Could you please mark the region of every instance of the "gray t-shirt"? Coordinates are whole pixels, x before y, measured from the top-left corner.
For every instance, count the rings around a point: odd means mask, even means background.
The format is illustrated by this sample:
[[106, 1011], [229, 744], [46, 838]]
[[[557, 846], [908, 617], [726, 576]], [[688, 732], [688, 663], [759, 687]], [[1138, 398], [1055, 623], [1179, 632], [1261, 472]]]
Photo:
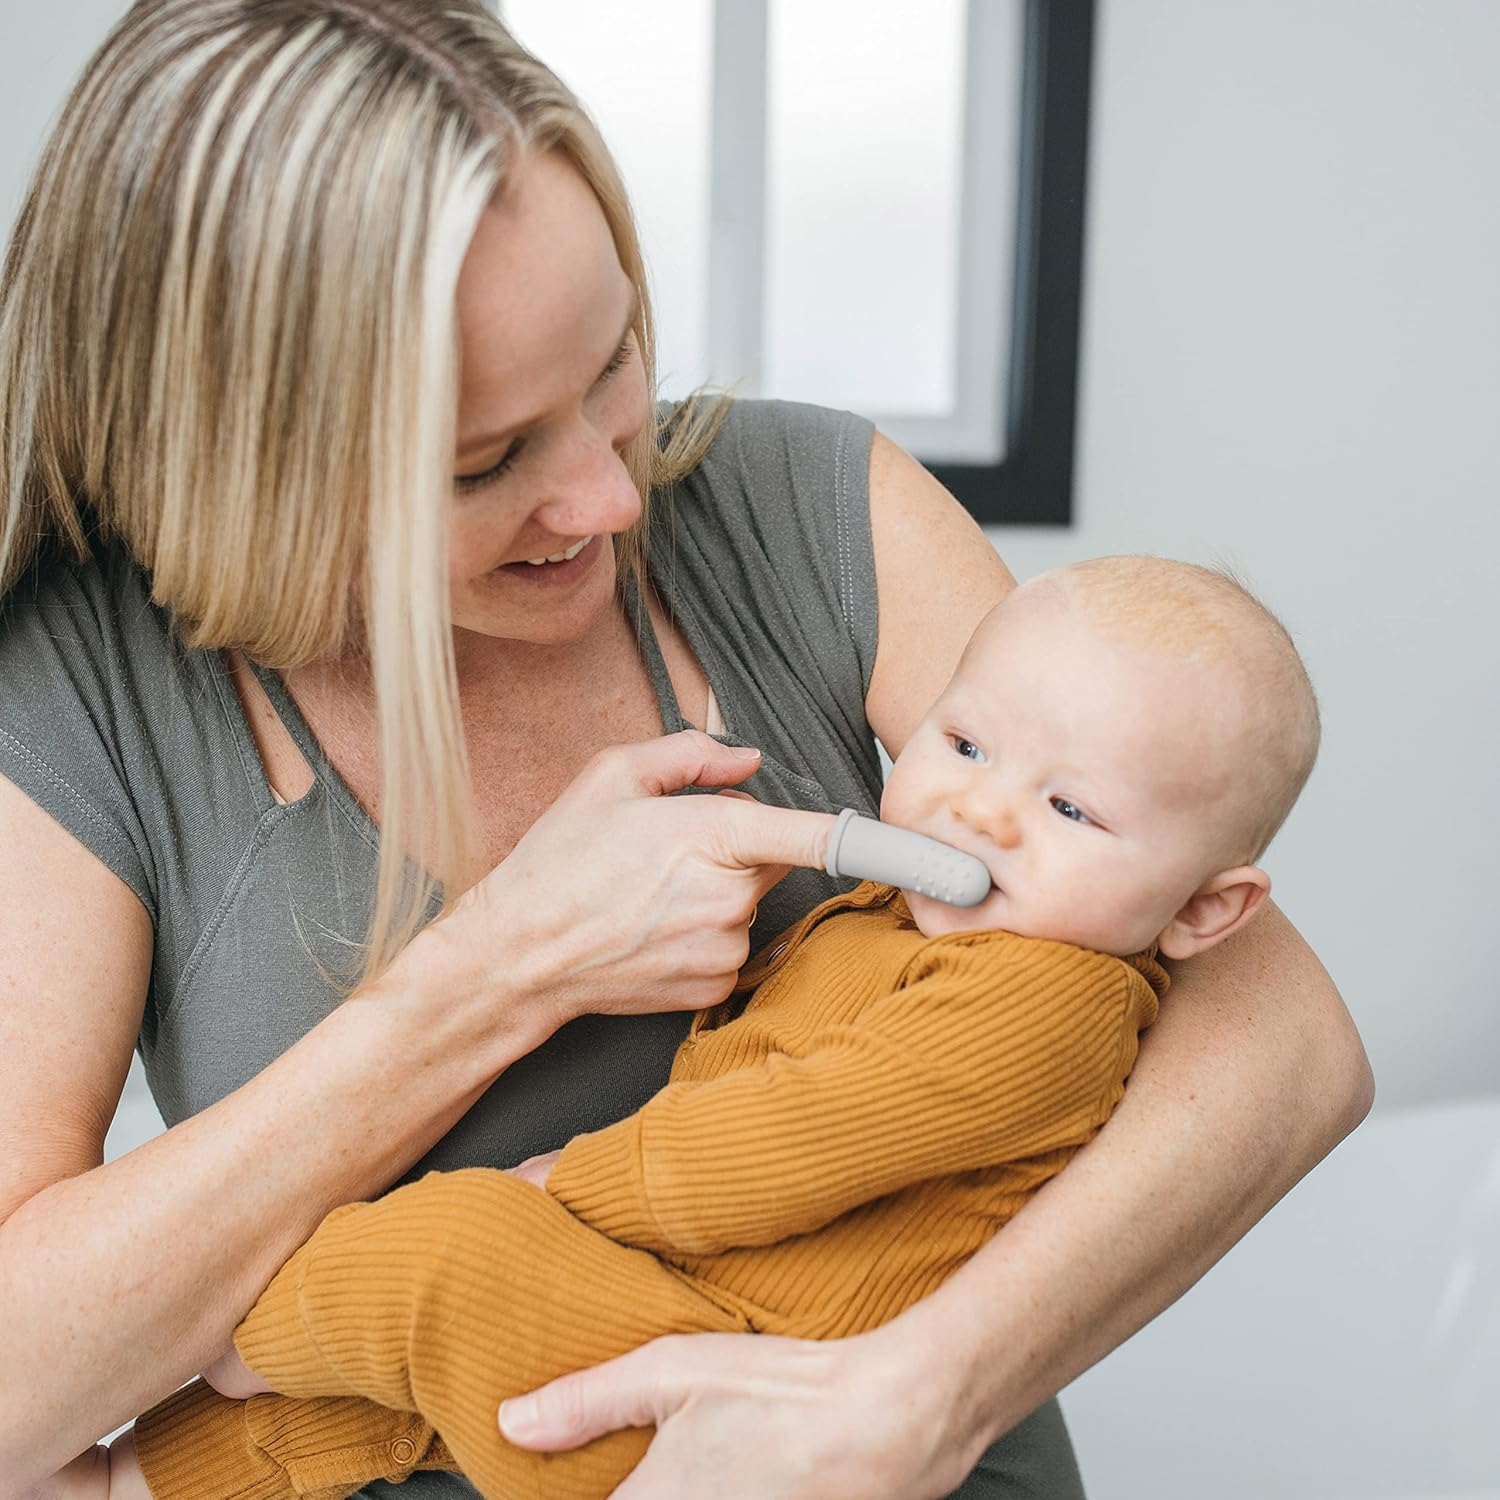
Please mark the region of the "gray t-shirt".
[[[148, 579], [118, 545], [103, 545], [84, 567], [43, 560], [0, 605], [0, 769], [134, 890], [152, 919], [156, 943], [139, 1047], [152, 1092], [168, 1126], [204, 1109], [257, 1074], [338, 1004], [326, 975], [349, 969], [373, 902], [378, 832], [321, 750], [277, 675], [257, 668], [270, 699], [315, 773], [311, 790], [290, 805], [274, 800], [227, 668], [218, 653], [186, 650], [168, 615], [150, 601]], [[707, 674], [726, 726], [721, 740], [759, 746], [764, 760], [744, 788], [764, 802], [820, 810], [877, 810], [882, 771], [864, 709], [878, 633], [868, 502], [869, 423], [852, 415], [783, 402], [737, 402], [703, 464], [656, 504], [648, 563], [651, 583]], [[506, 1166], [621, 1118], [662, 1086], [689, 1017], [674, 1014], [625, 1018], [581, 1017], [511, 1068], [408, 1174], [471, 1165]], [[961, 1495], [1073, 1498], [1082, 1493], [1058, 1410], [1051, 1404], [995, 1446]], [[751, 944], [757, 948], [844, 882], [797, 869], [763, 899]], [[685, 727], [649, 619], [630, 594], [665, 733]], [[367, 1494], [450, 1500], [476, 1492], [457, 1476], [417, 1474], [398, 1489], [378, 1483]]]

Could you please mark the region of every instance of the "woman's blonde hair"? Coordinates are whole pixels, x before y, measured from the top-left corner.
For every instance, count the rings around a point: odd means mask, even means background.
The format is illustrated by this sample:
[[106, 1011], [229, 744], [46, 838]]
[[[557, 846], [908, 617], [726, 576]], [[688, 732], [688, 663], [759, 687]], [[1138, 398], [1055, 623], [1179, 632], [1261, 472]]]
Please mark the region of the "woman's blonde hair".
[[[118, 538], [152, 579], [152, 598], [172, 611], [188, 647], [237, 650], [274, 668], [367, 652], [378, 714], [383, 834], [375, 904], [360, 978], [383, 969], [420, 925], [438, 882], [451, 903], [475, 856], [471, 796], [454, 667], [446, 563], [457, 392], [456, 281], [477, 220], [523, 152], [561, 151], [593, 188], [640, 301], [635, 334], [653, 391], [652, 323], [639, 242], [619, 175], [594, 125], [556, 76], [519, 46], [478, 0], [138, 0], [89, 64], [48, 143], [14, 232], [0, 285], [0, 597], [47, 544], [86, 561], [91, 537]], [[624, 454], [643, 499], [697, 464], [723, 413], [695, 403], [667, 434], [650, 422]], [[646, 513], [620, 544], [621, 572], [641, 567]]]

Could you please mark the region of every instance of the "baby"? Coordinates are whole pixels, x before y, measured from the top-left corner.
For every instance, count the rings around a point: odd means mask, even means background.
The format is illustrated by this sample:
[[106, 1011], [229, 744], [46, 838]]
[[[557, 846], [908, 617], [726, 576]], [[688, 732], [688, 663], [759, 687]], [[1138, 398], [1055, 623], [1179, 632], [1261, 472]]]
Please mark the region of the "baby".
[[430, 1175], [375, 1202], [336, 1209], [278, 1274], [234, 1336], [244, 1367], [225, 1388], [277, 1392], [235, 1401], [196, 1381], [145, 1415], [106, 1466], [87, 1455], [54, 1481], [55, 1494], [167, 1500], [347, 1495], [376, 1478], [400, 1480], [417, 1468], [458, 1468], [487, 1496], [606, 1496], [642, 1456], [650, 1431], [620, 1431], [569, 1454], [537, 1455], [507, 1445], [497, 1427], [497, 1402], [669, 1332], [751, 1331], [834, 1339], [886, 1323], [954, 1272], [1096, 1133], [1117, 1103], [1168, 979], [1156, 958], [1187, 959], [1237, 931], [1265, 902], [1270, 880], [1256, 864], [1310, 773], [1320, 735], [1314, 694], [1288, 635], [1237, 583], [1203, 568], [1151, 558], [1117, 556], [1060, 569], [1016, 589], [977, 629], [949, 685], [897, 757], [882, 798], [881, 818], [976, 854], [992, 872], [990, 895], [967, 910], [870, 883], [821, 904], [746, 968], [739, 987], [754, 994], [696, 1016], [667, 1086], [634, 1116], [573, 1142], [522, 1178], [486, 1168]]

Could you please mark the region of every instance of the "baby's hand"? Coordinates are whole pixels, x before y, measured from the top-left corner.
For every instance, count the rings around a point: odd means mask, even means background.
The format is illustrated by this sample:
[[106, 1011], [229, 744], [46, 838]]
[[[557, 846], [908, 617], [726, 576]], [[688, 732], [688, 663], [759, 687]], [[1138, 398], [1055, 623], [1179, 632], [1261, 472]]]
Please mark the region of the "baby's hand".
[[507, 1170], [508, 1174], [522, 1179], [545, 1191], [548, 1176], [561, 1153], [559, 1149], [554, 1151], [534, 1156]]
[[272, 1393], [272, 1388], [246, 1365], [232, 1342], [226, 1352], [202, 1371], [202, 1375], [207, 1384], [226, 1398], [243, 1400], [255, 1395]]

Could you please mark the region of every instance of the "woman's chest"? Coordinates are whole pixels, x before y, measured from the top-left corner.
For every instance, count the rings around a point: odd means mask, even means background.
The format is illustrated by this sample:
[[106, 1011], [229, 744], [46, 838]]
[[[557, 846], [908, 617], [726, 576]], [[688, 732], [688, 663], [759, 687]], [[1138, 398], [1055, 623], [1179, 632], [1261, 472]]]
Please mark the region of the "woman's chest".
[[[672, 709], [659, 698], [634, 629], [621, 618], [578, 651], [516, 662], [503, 660], [471, 672], [462, 689], [462, 716], [481, 850], [488, 865], [498, 864], [595, 755], [609, 747], [652, 739], [678, 726], [662, 722]], [[368, 695], [351, 690], [346, 677], [310, 672], [288, 678], [288, 685], [323, 754], [376, 826], [381, 824], [382, 796], [377, 717]], [[688, 722], [703, 723], [709, 697], [709, 681], [682, 635], [653, 601], [650, 614], [673, 695]], [[267, 705], [263, 716], [248, 712], [270, 783], [284, 801], [296, 800], [311, 784], [312, 772]]]
[[487, 865], [497, 865], [544, 812], [556, 801], [595, 755], [614, 746], [650, 740], [664, 733], [661, 715], [653, 693], [631, 689], [586, 695], [562, 707], [546, 703], [494, 705], [490, 715], [478, 704], [466, 712], [466, 732], [482, 851]]

